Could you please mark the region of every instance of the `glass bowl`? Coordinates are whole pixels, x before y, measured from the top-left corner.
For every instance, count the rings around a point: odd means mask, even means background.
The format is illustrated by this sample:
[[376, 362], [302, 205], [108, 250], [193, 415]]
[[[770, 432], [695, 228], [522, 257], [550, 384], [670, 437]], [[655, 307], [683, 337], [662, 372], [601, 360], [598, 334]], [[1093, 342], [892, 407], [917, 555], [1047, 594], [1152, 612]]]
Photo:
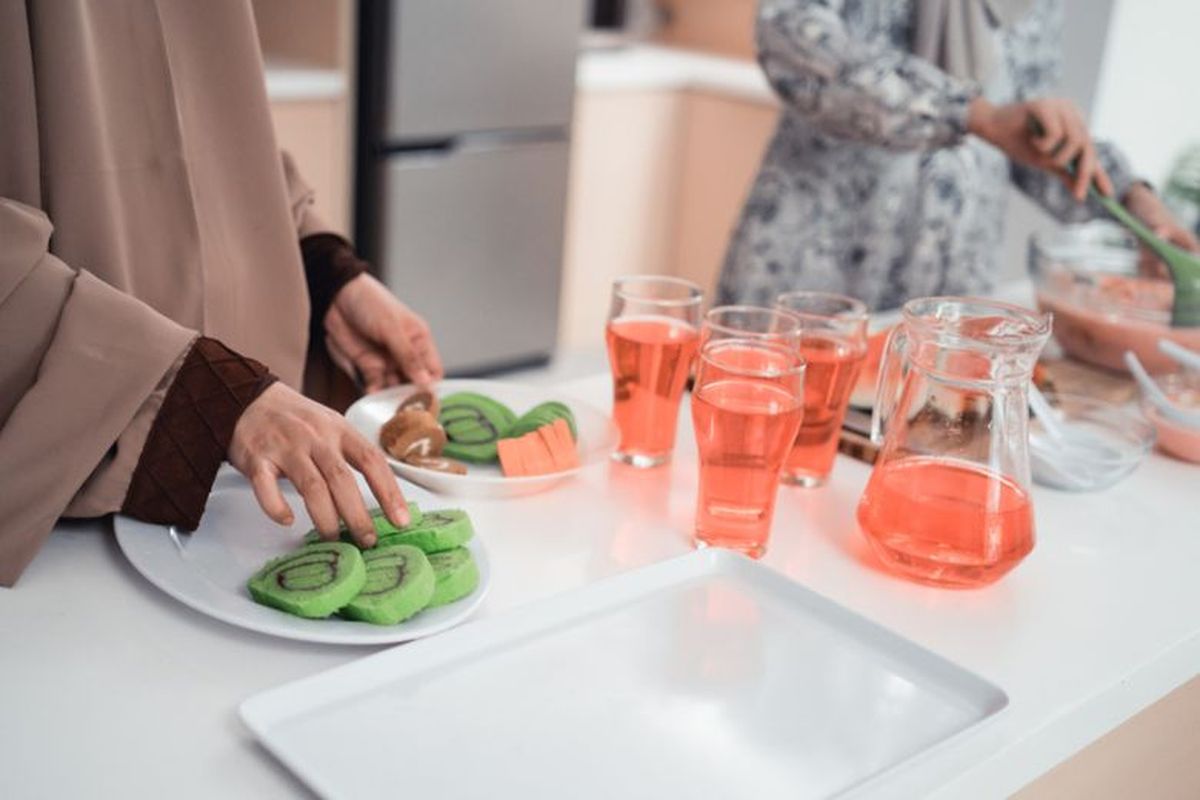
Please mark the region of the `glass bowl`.
[[1125, 350], [1132, 350], [1150, 373], [1165, 373], [1177, 368], [1174, 362], [1158, 350], [1157, 341], [1165, 337], [1191, 349], [1200, 349], [1200, 328], [1171, 328], [1170, 319], [1174, 288], [1169, 280], [1138, 276], [1139, 251], [1133, 236], [1113, 222], [1101, 220], [1079, 225], [1067, 226], [1048, 234], [1036, 234], [1030, 238], [1029, 263], [1040, 310], [1054, 313], [1053, 335], [1067, 355], [1092, 364], [1123, 373], [1127, 372], [1123, 359]]
[[[1157, 431], [1158, 445], [1161, 450], [1180, 459], [1200, 463], [1200, 427], [1186, 425], [1163, 416], [1151, 402], [1143, 398], [1142, 409]], [[1180, 408], [1193, 410], [1200, 409], [1200, 373], [1190, 372], [1159, 376], [1157, 380], [1164, 393]]]
[[1069, 433], [1070, 441], [1063, 443], [1053, 438], [1036, 417], [1031, 419], [1029, 445], [1032, 477], [1038, 483], [1052, 488], [1075, 491], [1095, 491], [1111, 486], [1133, 471], [1141, 462], [1154, 444], [1156, 436], [1154, 427], [1132, 405], [1118, 405], [1083, 395], [1057, 394], [1049, 398], [1057, 411], [1059, 420]]

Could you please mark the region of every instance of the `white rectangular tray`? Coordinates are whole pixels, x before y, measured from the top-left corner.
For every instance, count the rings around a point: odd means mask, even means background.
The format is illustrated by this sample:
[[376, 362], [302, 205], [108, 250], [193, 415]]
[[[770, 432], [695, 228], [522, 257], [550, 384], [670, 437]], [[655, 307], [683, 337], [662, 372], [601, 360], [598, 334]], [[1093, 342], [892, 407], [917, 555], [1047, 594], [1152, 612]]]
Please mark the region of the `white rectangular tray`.
[[241, 706], [241, 717], [267, 748], [319, 794], [332, 798], [399, 796], [450, 798], [768, 798], [826, 797], [842, 792], [968, 729], [1004, 708], [1008, 699], [998, 687], [746, 558], [710, 549], [619, 576], [592, 586], [386, 651], [252, 697]]

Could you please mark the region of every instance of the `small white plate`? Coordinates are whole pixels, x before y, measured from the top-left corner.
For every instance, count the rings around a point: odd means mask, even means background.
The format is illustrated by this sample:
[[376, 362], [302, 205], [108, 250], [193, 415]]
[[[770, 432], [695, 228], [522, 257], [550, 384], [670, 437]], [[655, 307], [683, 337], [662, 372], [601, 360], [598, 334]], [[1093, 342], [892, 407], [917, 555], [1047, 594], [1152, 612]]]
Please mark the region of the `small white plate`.
[[[488, 556], [477, 532], [468, 545], [480, 570], [480, 584], [472, 594], [454, 603], [421, 612], [403, 623], [387, 627], [336, 618], [319, 620], [300, 618], [253, 602], [246, 588], [247, 580], [268, 560], [296, 548], [311, 527], [301, 500], [292, 490], [286, 495], [298, 518], [290, 529], [282, 529], [266, 517], [257, 504], [248, 482], [227, 467], [219, 476], [199, 528], [191, 534], [179, 533], [172, 527], [151, 524], [120, 516], [115, 517], [116, 542], [133, 566], [154, 585], [191, 608], [238, 627], [290, 639], [338, 644], [371, 645], [397, 643], [432, 635], [462, 622], [480, 606], [491, 582]], [[406, 499], [417, 502], [422, 509], [433, 510], [446, 504], [418, 488], [405, 486]]]
[[[575, 415], [581, 467], [544, 475], [517, 477], [503, 477], [498, 465], [467, 464], [467, 475], [448, 474], [409, 465], [388, 456], [389, 463], [397, 474], [436, 493], [483, 499], [523, 496], [543, 491], [578, 473], [584, 467], [606, 461], [618, 442], [617, 429], [609, 416], [583, 401], [557, 393], [553, 389], [493, 381], [452, 379], [443, 381], [434, 388], [440, 398], [463, 390], [485, 395], [509, 407], [519, 416], [539, 404], [553, 400], [565, 403]], [[378, 444], [379, 430], [393, 415], [401, 400], [416, 390], [411, 386], [402, 386], [364, 396], [346, 411], [347, 422], [371, 441]]]
[[[886, 781], [885, 772], [964, 736], [1004, 708], [1008, 700], [1001, 688], [758, 564], [728, 551], [706, 550], [628, 573], [471, 624], [424, 642], [391, 649], [257, 695], [240, 705], [241, 717], [264, 745], [322, 798], [358, 798], [396, 794], [444, 798], [784, 798], [825, 798]], [[363, 757], [363, 742], [398, 742], [385, 758]]]

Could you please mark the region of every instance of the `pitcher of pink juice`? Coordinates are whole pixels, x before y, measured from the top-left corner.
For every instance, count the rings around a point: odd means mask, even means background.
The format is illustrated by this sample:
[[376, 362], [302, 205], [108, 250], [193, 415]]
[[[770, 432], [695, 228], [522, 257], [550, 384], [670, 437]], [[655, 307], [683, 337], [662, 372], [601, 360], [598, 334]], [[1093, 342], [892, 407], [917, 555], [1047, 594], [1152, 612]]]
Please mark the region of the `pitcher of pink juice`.
[[1051, 317], [1009, 304], [971, 298], [940, 297], [912, 300], [903, 307], [901, 323], [891, 332], [884, 353], [873, 416], [873, 438], [882, 448], [857, 510], [859, 524], [873, 550], [890, 569], [922, 582], [961, 587], [988, 585], [1013, 568], [1032, 550], [1035, 538], [1028, 451], [1028, 388], [1036, 361], [1051, 331]]

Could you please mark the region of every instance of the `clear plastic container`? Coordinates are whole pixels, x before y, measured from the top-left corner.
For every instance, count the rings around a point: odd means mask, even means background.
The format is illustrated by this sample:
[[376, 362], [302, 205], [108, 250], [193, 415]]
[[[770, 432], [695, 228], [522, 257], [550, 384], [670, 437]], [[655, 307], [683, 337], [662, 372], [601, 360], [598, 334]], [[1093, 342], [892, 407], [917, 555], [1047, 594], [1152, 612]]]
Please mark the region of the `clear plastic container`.
[[[1166, 417], [1148, 400], [1143, 399], [1143, 411], [1157, 430], [1159, 449], [1182, 460], [1200, 463], [1200, 426], [1190, 426]], [[1158, 377], [1158, 383], [1171, 401], [1182, 409], [1200, 410], [1200, 373], [1174, 373]]]
[[1065, 443], [1054, 439], [1035, 416], [1030, 423], [1030, 458], [1033, 480], [1039, 484], [1067, 491], [1095, 491], [1109, 487], [1128, 475], [1139, 465], [1155, 442], [1155, 429], [1134, 407], [1117, 405], [1083, 395], [1057, 394], [1052, 400], [1059, 419], [1069, 438]]
[[1174, 288], [1169, 280], [1139, 276], [1138, 271], [1139, 251], [1133, 236], [1115, 223], [1101, 220], [1062, 228], [1054, 232], [1030, 237], [1029, 265], [1036, 288], [1038, 307], [1054, 314], [1053, 336], [1068, 356], [1121, 373], [1127, 372], [1123, 359], [1125, 350], [1133, 350], [1150, 373], [1166, 373], [1176, 368], [1175, 363], [1157, 349], [1158, 339], [1167, 338], [1193, 349], [1200, 349], [1200, 328], [1172, 328], [1170, 322]]

